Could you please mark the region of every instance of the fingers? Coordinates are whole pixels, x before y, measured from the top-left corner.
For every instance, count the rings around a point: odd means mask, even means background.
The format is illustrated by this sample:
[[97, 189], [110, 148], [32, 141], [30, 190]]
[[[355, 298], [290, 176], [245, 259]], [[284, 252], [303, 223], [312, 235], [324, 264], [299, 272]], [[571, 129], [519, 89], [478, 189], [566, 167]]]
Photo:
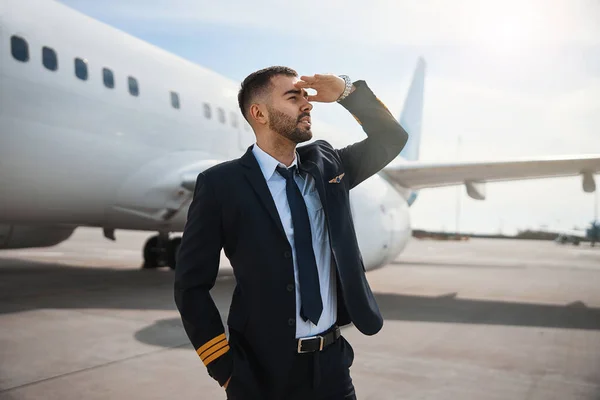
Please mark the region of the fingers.
[[320, 74], [316, 74], [312, 76], [308, 76], [302, 75], [299, 80], [295, 83], [295, 87], [299, 89], [312, 89], [317, 91], [316, 94], [306, 96], [309, 102], [323, 102], [327, 101], [323, 93], [319, 94], [318, 92], [323, 90], [327, 93], [327, 76]]
[[302, 76], [299, 78], [303, 81], [310, 83], [314, 83], [317, 79], [319, 77], [318, 73], [317, 75], [311, 76]]
[[315, 87], [312, 85], [317, 85], [327, 81], [328, 76], [326, 75], [320, 74], [316, 74], [312, 76], [306, 76], [304, 75], [300, 76], [300, 80], [294, 85], [299, 88], [311, 88]]
[[293, 85], [297, 88], [310, 88], [311, 86], [311, 84], [305, 81], [301, 80], [299, 81], [298, 81]]

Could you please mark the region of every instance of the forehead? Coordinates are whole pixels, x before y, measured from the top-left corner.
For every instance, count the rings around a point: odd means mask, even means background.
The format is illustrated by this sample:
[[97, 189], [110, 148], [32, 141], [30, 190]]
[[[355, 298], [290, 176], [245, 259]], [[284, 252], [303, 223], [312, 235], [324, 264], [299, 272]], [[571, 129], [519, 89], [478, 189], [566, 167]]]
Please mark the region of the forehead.
[[300, 80], [298, 77], [282, 75], [279, 75], [272, 78], [271, 81], [273, 88], [273, 92], [278, 95], [282, 95], [288, 91], [296, 89], [294, 84]]

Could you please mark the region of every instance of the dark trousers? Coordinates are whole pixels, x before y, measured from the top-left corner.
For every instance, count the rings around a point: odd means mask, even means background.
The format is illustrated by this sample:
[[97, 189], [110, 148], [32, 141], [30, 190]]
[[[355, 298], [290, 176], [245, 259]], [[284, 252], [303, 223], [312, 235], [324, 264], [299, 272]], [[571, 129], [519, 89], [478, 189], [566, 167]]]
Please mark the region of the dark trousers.
[[[299, 354], [295, 353], [289, 376], [282, 393], [281, 400], [356, 400], [356, 395], [350, 373], [350, 368], [354, 359], [354, 352], [351, 346], [342, 335], [336, 341], [319, 352]], [[228, 400], [258, 400], [272, 397], [266, 393], [258, 394], [267, 388], [259, 389], [254, 378], [248, 380], [244, 379], [252, 375], [256, 378], [255, 374], [249, 370], [237, 372], [230, 382], [230, 386], [226, 391]], [[256, 360], [250, 360], [248, 367], [252, 368], [251, 364], [257, 365]], [[232, 335], [239, 340], [244, 340], [233, 331]], [[245, 359], [252, 358], [246, 352]]]
[[316, 400], [355, 400], [356, 396], [349, 369], [353, 362], [354, 356], [353, 349], [342, 335], [338, 340], [320, 352], [296, 354], [288, 382], [283, 397], [287, 400], [303, 400], [307, 399]]

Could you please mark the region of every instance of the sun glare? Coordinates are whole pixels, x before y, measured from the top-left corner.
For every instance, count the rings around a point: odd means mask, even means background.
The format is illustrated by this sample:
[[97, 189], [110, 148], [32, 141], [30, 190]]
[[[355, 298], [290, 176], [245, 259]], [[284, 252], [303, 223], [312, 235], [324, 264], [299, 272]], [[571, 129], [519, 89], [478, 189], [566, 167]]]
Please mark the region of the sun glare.
[[541, 42], [539, 24], [537, 24], [529, 18], [525, 18], [522, 16], [513, 16], [515, 17], [501, 18], [493, 21], [482, 28], [480, 40], [490, 51], [506, 55], [511, 54], [519, 53], [531, 46]]
[[560, 37], [565, 34], [565, 29], [570, 21], [569, 15], [563, 15], [559, 21], [555, 20], [557, 16], [554, 11], [548, 10], [542, 2], [512, 2], [508, 1], [503, 3], [488, 3], [482, 4], [475, 13], [476, 17], [471, 38], [476, 44], [485, 47], [490, 53], [505, 56], [516, 56], [523, 55], [529, 49], [542, 47], [553, 46]]

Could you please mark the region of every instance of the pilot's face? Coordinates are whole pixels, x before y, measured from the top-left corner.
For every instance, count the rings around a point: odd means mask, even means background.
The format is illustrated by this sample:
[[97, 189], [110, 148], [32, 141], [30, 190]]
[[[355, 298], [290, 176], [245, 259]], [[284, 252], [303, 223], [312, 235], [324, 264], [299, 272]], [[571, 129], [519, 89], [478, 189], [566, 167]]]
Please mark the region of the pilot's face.
[[269, 128], [275, 132], [283, 136], [297, 144], [310, 140], [312, 137], [310, 112], [313, 106], [307, 101], [308, 93], [303, 89], [297, 89], [294, 85], [299, 79], [296, 77], [281, 75], [272, 78], [272, 90], [269, 103], [267, 104], [267, 108], [269, 120]]

